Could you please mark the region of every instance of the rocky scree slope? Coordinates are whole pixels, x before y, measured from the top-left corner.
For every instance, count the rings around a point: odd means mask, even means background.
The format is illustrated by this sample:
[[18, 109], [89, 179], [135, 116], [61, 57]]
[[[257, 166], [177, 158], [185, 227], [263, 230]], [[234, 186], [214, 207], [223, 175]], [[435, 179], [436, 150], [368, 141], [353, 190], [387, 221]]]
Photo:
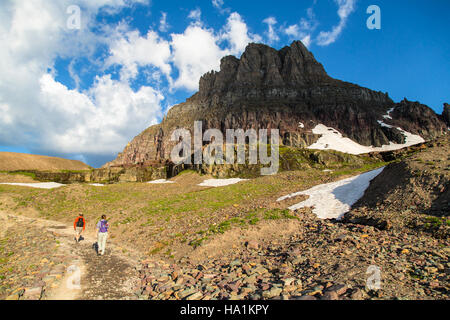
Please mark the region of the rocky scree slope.
[[449, 217], [450, 205], [450, 141], [448, 135], [437, 140], [422, 145], [420, 151], [400, 162], [391, 163], [381, 174], [374, 179], [362, 198], [356, 203], [353, 210], [344, 217], [344, 221], [374, 226], [380, 229], [401, 229], [405, 228], [417, 231], [425, 231], [439, 238], [447, 239], [450, 234], [450, 221]]

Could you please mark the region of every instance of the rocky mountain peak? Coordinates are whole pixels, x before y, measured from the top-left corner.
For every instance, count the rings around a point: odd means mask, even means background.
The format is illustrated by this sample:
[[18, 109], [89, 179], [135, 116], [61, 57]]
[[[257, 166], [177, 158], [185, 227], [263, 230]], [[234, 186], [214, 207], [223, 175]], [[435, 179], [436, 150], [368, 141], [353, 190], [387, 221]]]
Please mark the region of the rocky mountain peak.
[[248, 45], [240, 59], [233, 56], [227, 56], [222, 58], [219, 72], [212, 71], [201, 77], [200, 81], [198, 97], [204, 99], [216, 94], [220, 94], [232, 91], [240, 91], [243, 87], [248, 89], [253, 88], [271, 88], [308, 86], [333, 80], [327, 75], [321, 63], [317, 62], [312, 53], [299, 41], [295, 41], [289, 46], [287, 46], [278, 51], [275, 49], [263, 44], [252, 43]]

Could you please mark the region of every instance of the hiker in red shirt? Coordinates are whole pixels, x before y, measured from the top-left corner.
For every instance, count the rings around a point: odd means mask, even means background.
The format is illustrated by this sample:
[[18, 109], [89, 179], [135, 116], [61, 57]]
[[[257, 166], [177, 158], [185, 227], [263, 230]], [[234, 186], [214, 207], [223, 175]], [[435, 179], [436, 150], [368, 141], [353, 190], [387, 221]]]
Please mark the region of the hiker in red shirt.
[[84, 230], [85, 231], [86, 222], [82, 213], [75, 219], [74, 224], [75, 236], [75, 240], [78, 244], [79, 240], [80, 242], [81, 234]]

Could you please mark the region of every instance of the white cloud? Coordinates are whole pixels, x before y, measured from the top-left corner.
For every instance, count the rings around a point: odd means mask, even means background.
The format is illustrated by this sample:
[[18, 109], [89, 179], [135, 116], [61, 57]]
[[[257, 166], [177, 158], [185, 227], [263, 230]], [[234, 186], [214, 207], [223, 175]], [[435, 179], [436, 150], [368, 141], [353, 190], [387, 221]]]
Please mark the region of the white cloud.
[[201, 19], [201, 15], [202, 13], [200, 8], [197, 8], [197, 9], [190, 11], [189, 16], [188, 14], [188, 18], [199, 22]]
[[167, 32], [170, 28], [170, 26], [167, 21], [167, 14], [166, 12], [162, 12], [161, 15], [159, 30], [159, 31], [163, 32]]
[[300, 39], [303, 44], [307, 47], [309, 47], [312, 41], [311, 39], [311, 35], [310, 33], [306, 33], [302, 31], [300, 31], [298, 25], [292, 25], [284, 30], [284, 32], [292, 38], [295, 39]]
[[258, 35], [250, 34], [247, 25], [243, 20], [241, 16], [237, 12], [233, 12], [227, 20], [227, 23], [224, 29], [224, 33], [222, 36], [223, 39], [228, 41], [231, 46], [230, 50], [230, 54], [234, 54], [237, 55], [243, 52], [247, 45], [252, 42], [261, 42], [262, 38]]
[[138, 67], [147, 66], [153, 66], [161, 70], [166, 76], [170, 80], [171, 67], [169, 63], [171, 52], [169, 42], [160, 38], [156, 32], [150, 30], [145, 37], [141, 37], [136, 29], [135, 31], [128, 31], [118, 35], [114, 41], [110, 45], [110, 52], [111, 56], [107, 59], [106, 64], [108, 66], [116, 64], [122, 66], [121, 75], [121, 80], [134, 79], [138, 74]]
[[40, 82], [41, 87], [40, 98], [44, 112], [54, 115], [45, 119], [46, 126], [39, 132], [44, 136], [42, 148], [65, 153], [86, 153], [107, 154], [117, 152], [127, 143], [129, 138], [128, 131], [136, 132], [157, 122], [157, 118], [161, 116], [161, 110], [160, 103], [164, 98], [159, 92], [149, 87], [142, 87], [135, 93], [126, 82], [112, 80], [110, 76], [97, 77], [94, 85], [89, 91], [82, 93], [75, 90], [69, 90], [66, 86], [56, 81], [50, 74], [46, 74], [41, 77]]
[[[218, 70], [220, 66], [220, 60], [223, 56], [231, 54], [238, 55], [243, 52], [248, 43], [261, 41], [262, 37], [250, 33], [244, 20], [238, 13], [234, 12], [228, 17], [226, 25], [221, 30], [217, 32], [204, 26], [201, 20], [195, 20], [201, 18], [201, 12], [196, 9], [190, 15], [195, 21], [191, 22], [183, 33], [172, 33], [170, 42], [162, 39], [155, 31], [149, 31], [146, 37], [140, 36], [138, 31], [130, 31], [125, 25], [110, 31], [113, 40], [109, 41], [111, 55], [107, 60], [106, 66], [116, 65], [122, 66], [121, 80], [134, 79], [139, 73], [148, 71], [139, 69], [139, 67], [152, 66], [157, 69], [151, 74], [145, 74], [148, 80], [159, 82], [161, 74], [165, 75], [169, 82], [170, 89], [184, 88], [192, 91], [197, 90], [200, 77], [205, 73], [212, 70]], [[178, 72], [178, 77], [174, 82], [171, 78], [171, 72], [175, 68]], [[227, 46], [220, 46], [225, 42]]]
[[[218, 71], [220, 68], [220, 61], [222, 57], [231, 54], [238, 55], [243, 52], [248, 43], [261, 41], [261, 37], [250, 33], [246, 24], [242, 18], [238, 13], [232, 13], [227, 20], [227, 23], [220, 32], [204, 27], [201, 21], [196, 21], [188, 26], [182, 34], [171, 34], [172, 61], [179, 72], [179, 76], [174, 83], [174, 88], [184, 88], [193, 91], [198, 89], [199, 79], [203, 74], [212, 70]], [[220, 46], [225, 40], [229, 45], [222, 49]]]
[[268, 29], [265, 33], [268, 39], [268, 43], [271, 44], [276, 42], [279, 41], [279, 37], [274, 28], [274, 27], [277, 23], [277, 20], [273, 17], [268, 17], [262, 22], [268, 25]]
[[331, 31], [326, 31], [328, 32], [323, 31], [318, 35], [317, 39], [317, 43], [321, 46], [326, 46], [335, 42], [345, 28], [349, 15], [353, 12], [355, 8], [354, 8], [356, 0], [335, 0], [339, 8], [338, 11], [338, 15], [340, 19], [339, 24], [333, 27]]
[[294, 38], [297, 38], [299, 36], [300, 32], [299, 25], [298, 27], [297, 23], [286, 28], [284, 31], [286, 34]]
[[224, 4], [224, 0], [212, 0], [212, 2], [213, 6], [219, 9], [223, 9], [222, 8]]
[[172, 39], [171, 44], [173, 51], [172, 61], [179, 71], [179, 76], [174, 85], [175, 89], [183, 87], [193, 91], [198, 89], [198, 83], [201, 76], [205, 73], [212, 70], [218, 70], [220, 66], [220, 60], [226, 52], [222, 51], [218, 45], [219, 38], [215, 35], [213, 30], [208, 29], [196, 24], [192, 24], [185, 30], [183, 34], [171, 34]]
[[312, 42], [311, 36], [314, 31], [318, 25], [318, 21], [316, 20], [314, 12], [312, 7], [307, 9], [307, 17], [302, 17], [298, 24], [291, 25], [282, 31], [292, 39], [300, 39], [305, 46], [309, 47]]

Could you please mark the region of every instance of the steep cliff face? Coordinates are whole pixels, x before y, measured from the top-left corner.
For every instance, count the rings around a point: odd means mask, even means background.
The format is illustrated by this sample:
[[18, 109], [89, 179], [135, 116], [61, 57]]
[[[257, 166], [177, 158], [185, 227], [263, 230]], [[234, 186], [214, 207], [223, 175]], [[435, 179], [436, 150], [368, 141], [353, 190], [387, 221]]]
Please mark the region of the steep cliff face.
[[[395, 127], [400, 127], [406, 131], [421, 135], [426, 140], [440, 135], [446, 131], [446, 125], [431, 109], [423, 105], [406, 101], [396, 104], [384, 93], [375, 91], [329, 77], [322, 66], [299, 40], [278, 51], [263, 44], [250, 44], [239, 60], [233, 56], [224, 57], [221, 61], [220, 72], [209, 72], [200, 79], [199, 91], [185, 102], [172, 108], [161, 124], [149, 128], [136, 137], [114, 161], [104, 166], [150, 165], [156, 161], [163, 162], [169, 159], [171, 150], [177, 143], [170, 141], [171, 133], [178, 128], [187, 128], [193, 133], [194, 121], [202, 121], [204, 130], [215, 127], [225, 133], [226, 129], [279, 129], [282, 143], [288, 146], [307, 147], [316, 142], [320, 136], [313, 133], [312, 129], [319, 123], [337, 129], [345, 136], [365, 146], [381, 147], [390, 143], [404, 143], [406, 137]], [[379, 120], [390, 125], [380, 125]], [[391, 110], [390, 116], [386, 117]]]

